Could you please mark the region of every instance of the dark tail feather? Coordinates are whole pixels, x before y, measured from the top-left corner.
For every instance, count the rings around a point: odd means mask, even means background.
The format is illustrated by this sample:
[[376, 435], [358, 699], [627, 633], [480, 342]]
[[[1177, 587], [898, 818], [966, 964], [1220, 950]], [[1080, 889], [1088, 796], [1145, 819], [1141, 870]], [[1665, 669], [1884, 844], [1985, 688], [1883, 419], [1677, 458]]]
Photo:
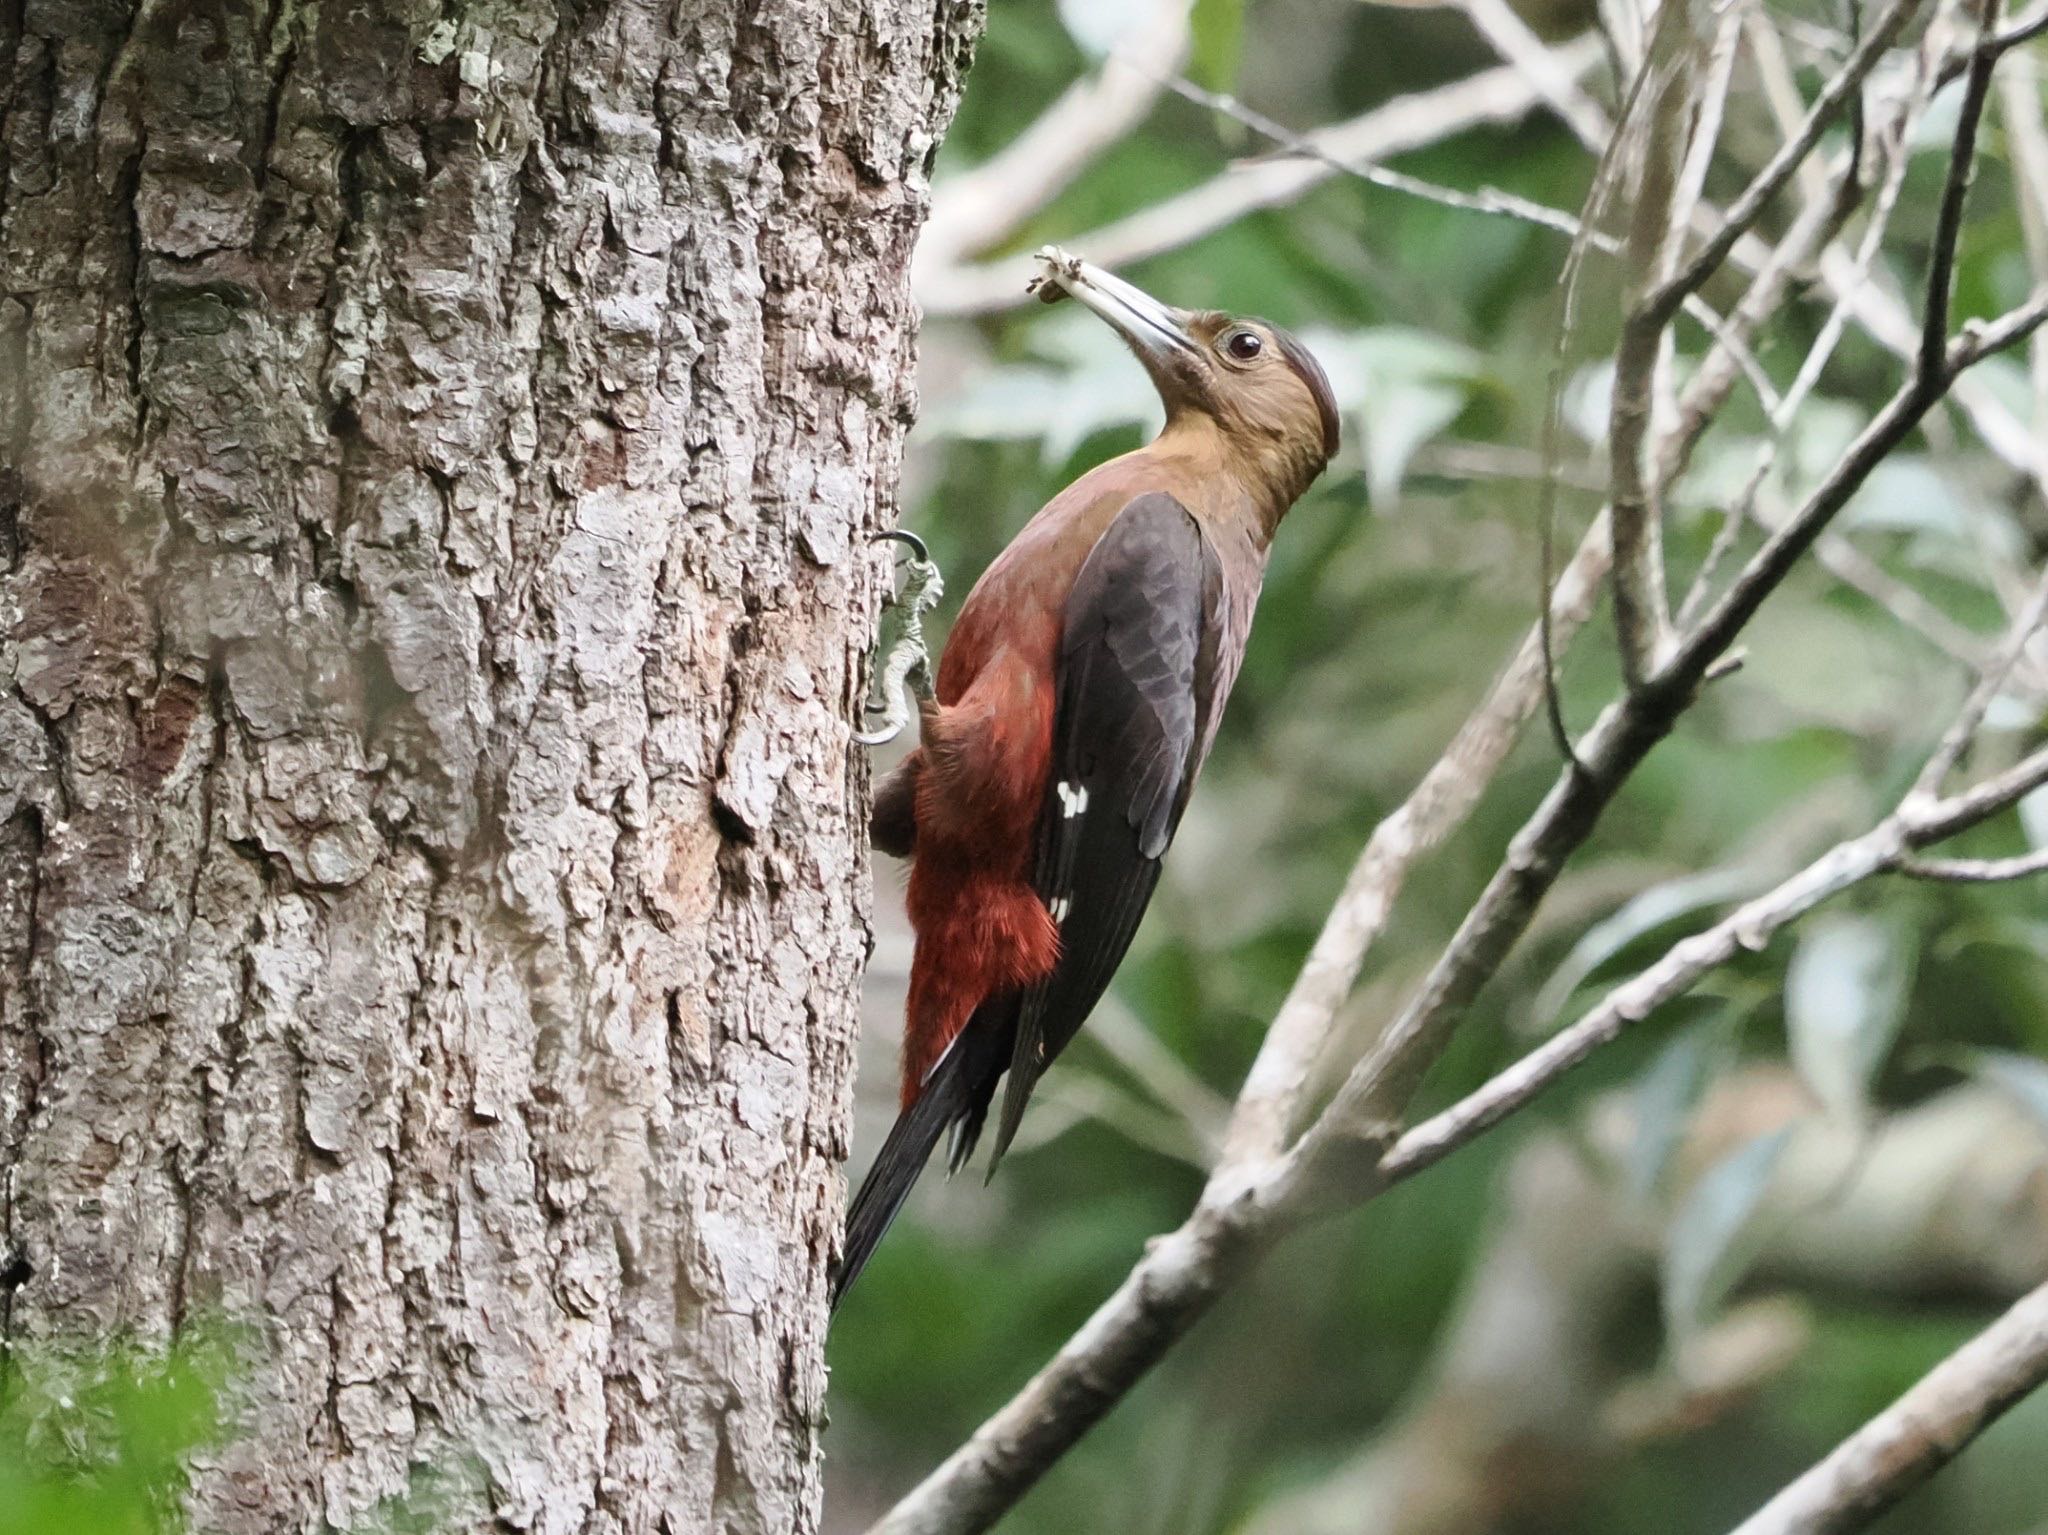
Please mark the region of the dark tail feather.
[[950, 1163], [955, 1171], [971, 1152], [1010, 1046], [1010, 1027], [1014, 1026], [1015, 1002], [1009, 1000], [980, 1007], [925, 1083], [914, 1103], [900, 1114], [848, 1210], [841, 1261], [833, 1282], [832, 1307], [837, 1309], [910, 1194], [939, 1139], [951, 1127], [958, 1126]]

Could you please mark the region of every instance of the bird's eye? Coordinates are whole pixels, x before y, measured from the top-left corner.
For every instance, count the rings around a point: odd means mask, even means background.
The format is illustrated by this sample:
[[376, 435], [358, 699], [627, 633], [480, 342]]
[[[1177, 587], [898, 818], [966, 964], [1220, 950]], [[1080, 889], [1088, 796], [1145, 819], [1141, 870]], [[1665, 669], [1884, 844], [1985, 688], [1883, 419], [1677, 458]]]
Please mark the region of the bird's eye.
[[1228, 338], [1225, 344], [1229, 355], [1240, 361], [1249, 361], [1259, 356], [1263, 348], [1263, 342], [1257, 334], [1249, 331], [1239, 331]]

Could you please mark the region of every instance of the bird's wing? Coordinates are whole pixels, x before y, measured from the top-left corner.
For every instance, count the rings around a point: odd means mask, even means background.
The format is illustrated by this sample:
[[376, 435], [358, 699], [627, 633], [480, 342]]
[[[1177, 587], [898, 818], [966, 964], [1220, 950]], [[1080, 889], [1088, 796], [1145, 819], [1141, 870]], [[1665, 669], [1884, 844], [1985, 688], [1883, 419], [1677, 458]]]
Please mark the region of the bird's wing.
[[1212, 697], [1223, 583], [1216, 555], [1188, 510], [1170, 495], [1153, 492], [1136, 498], [1117, 515], [1081, 568], [1065, 608], [1058, 664], [1052, 763], [1042, 812], [1035, 884], [1061, 930], [1061, 955], [1054, 972], [1022, 997], [991, 1170], [1009, 1144], [1039, 1075], [1080, 1029], [1122, 960], [1156, 885], [1162, 858], [1175, 832], [1206, 733], [1202, 728], [1222, 700]]

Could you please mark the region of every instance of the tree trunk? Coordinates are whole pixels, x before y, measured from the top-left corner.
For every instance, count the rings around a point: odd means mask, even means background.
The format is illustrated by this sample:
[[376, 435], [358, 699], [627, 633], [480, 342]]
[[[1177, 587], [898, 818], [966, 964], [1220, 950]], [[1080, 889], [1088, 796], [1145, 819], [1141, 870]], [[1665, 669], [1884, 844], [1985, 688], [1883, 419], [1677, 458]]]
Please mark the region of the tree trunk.
[[913, 404], [907, 267], [932, 157], [981, 21], [976, 0], [464, 0], [0, 0], [0, 1318], [14, 1340], [168, 1331], [216, 1312], [243, 1325], [233, 1439], [194, 1470], [194, 1527], [223, 1533], [357, 1526], [421, 1472], [482, 1472], [446, 1529], [787, 1532], [817, 1525], [826, 1266], [836, 1239], [868, 884], [858, 813], [865, 767], [847, 739], [882, 561], [862, 540], [892, 519], [901, 434]]

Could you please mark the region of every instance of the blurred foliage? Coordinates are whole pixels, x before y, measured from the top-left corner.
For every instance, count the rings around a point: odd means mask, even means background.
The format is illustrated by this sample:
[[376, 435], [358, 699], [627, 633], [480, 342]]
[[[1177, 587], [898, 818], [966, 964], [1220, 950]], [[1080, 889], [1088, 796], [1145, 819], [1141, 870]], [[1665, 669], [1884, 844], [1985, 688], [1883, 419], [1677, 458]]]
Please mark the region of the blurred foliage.
[[[834, 1326], [829, 1528], [854, 1531], [943, 1457], [1065, 1340], [1201, 1188], [1193, 1135], [1157, 1134], [1157, 1122], [1227, 1106], [1359, 846], [1438, 754], [1532, 618], [1536, 599], [1535, 466], [1565, 243], [1553, 233], [1337, 179], [1128, 270], [1171, 303], [1254, 312], [1301, 331], [1330, 371], [1347, 415], [1344, 452], [1281, 530], [1244, 673], [1152, 911], [1106, 1007], [1159, 1042], [1194, 1084], [1184, 1090], [1088, 1030], [1046, 1082], [1020, 1146], [995, 1180], [928, 1178]], [[1684, 1188], [1669, 1170], [1706, 1085], [1754, 1059], [1794, 1060], [1823, 1112], [1869, 1123], [1975, 1072], [2048, 1114], [2048, 927], [2038, 887], [1942, 888], [1894, 881], [1868, 887], [1708, 980], [1511, 1123], [1365, 1210], [1288, 1241], [1021, 1504], [1006, 1531], [1226, 1532], [1359, 1454], [1426, 1379], [1436, 1335], [1497, 1218], [1501, 1168], [1535, 1126], [1578, 1127], [1596, 1097], [1627, 1088], [1642, 1114], [1627, 1177], [1668, 1216], [1667, 1296], [1617, 1319], [1649, 1359], [1743, 1288], [1753, 1212], [1778, 1150], [1763, 1134]], [[1751, 625], [1746, 666], [1706, 696], [1624, 790], [1430, 1080], [1422, 1110], [1466, 1092], [1681, 935], [1883, 813], [1911, 780], [1967, 680], [1964, 669], [1885, 608], [1809, 563]], [[1053, 491], [1156, 426], [1157, 404], [1119, 343], [1075, 306], [926, 324], [926, 414], [914, 435], [904, 521], [930, 538], [951, 585], [937, 633], [993, 556]], [[1584, 1535], [1725, 1530], [1992, 1314], [1996, 1296], [1871, 1297], [1850, 1284], [1813, 1298], [1813, 1341], [1777, 1380], [1701, 1431], [1646, 1447], [1579, 1494], [1565, 1528]], [[1303, 129], [1487, 67], [1493, 56], [1455, 13], [1321, 0], [1201, 3], [1191, 70]], [[2041, 507], [1953, 414], [1941, 413], [1874, 477], [1838, 524], [1860, 552], [1979, 638], [1999, 632], [2013, 575], [2048, 543]], [[1555, 750], [1532, 729], [1467, 826], [1418, 868], [1345, 1016], [1353, 1053], [1427, 967], [1556, 773]], [[1016, 0], [994, 11], [941, 171], [979, 162], [1011, 140], [1148, 7]], [[1233, 125], [1171, 95], [1002, 248], [1059, 240], [1088, 256], [1087, 233], [1266, 151]], [[2019, 1535], [2048, 1517], [2047, 1411], [2013, 1416], [1885, 1526], [1922, 1535]], [[1577, 207], [1593, 167], [1566, 129], [1541, 114], [1401, 157], [1411, 174]], [[1765, 484], [1766, 508], [1796, 499], [1897, 382], [1897, 362], [1852, 328]], [[1594, 262], [1565, 397], [1563, 538], [1592, 516], [1604, 448], [1612, 273]], [[1767, 430], [1753, 397], [1738, 393], [1671, 499], [1670, 558], [1678, 589], [1699, 565]], [[1981, 164], [1958, 276], [1958, 320], [2019, 302], [2030, 284], [2009, 168], [1994, 141]], [[888, 1124], [898, 992], [878, 964], [862, 1073], [855, 1170]], [[1616, 682], [1604, 612], [1568, 657], [1565, 714], [1584, 729]], [[1893, 243], [1924, 252], [1939, 188], [1946, 97], [1909, 177]], [[1973, 764], [1992, 768], [2040, 738], [2039, 700], [2016, 691], [1996, 709]], [[1810, 302], [1783, 315], [1757, 349], [1782, 388], [1826, 313]], [[1972, 832], [1956, 853], [2000, 857], [2048, 837], [2048, 804]], [[1738, 78], [1726, 141], [1751, 166], [1775, 143], [1755, 82]], [[1589, 4], [1520, 7], [1547, 37], [1589, 25]], [[2021, 357], [1983, 374], [2025, 420], [2031, 389]], [[1773, 5], [1774, 16], [1833, 25], [1830, 7]], [[1697, 364], [1706, 338], [1680, 328], [1680, 373]]]
[[123, 1342], [88, 1347], [15, 1342], [0, 1365], [0, 1535], [179, 1535], [188, 1528], [180, 1503], [188, 1457], [220, 1438], [219, 1400], [232, 1352], [220, 1334], [197, 1333], [170, 1350]]
[[[232, 1418], [249, 1386], [264, 1373], [247, 1331], [216, 1318], [186, 1324], [169, 1346], [125, 1339], [12, 1340], [0, 1356], [0, 1535], [210, 1535], [190, 1520], [183, 1503], [188, 1468], [232, 1441]], [[490, 1507], [483, 1464], [472, 1457], [441, 1467], [414, 1466], [406, 1493], [384, 1500], [352, 1527], [360, 1535], [426, 1535], [473, 1526], [475, 1511]]]

